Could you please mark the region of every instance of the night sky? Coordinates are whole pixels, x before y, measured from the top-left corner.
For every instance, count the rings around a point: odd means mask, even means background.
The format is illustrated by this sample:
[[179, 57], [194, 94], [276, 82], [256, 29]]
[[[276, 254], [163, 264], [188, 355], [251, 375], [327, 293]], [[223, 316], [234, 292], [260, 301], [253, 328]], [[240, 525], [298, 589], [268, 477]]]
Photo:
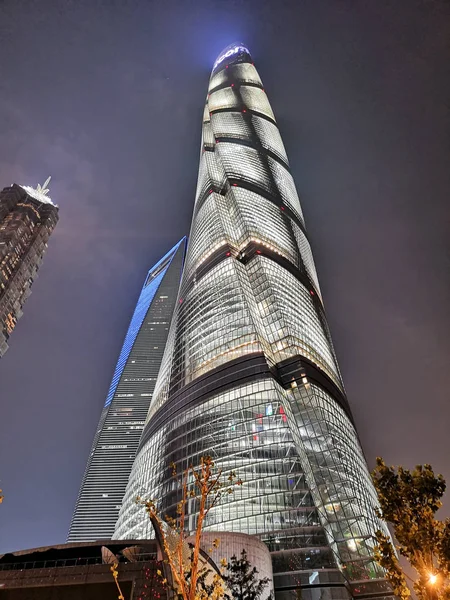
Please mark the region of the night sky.
[[[390, 463], [408, 466], [428, 462], [450, 482], [450, 202], [450, 5], [447, 1], [385, 0], [162, 1], [140, 0], [3, 0], [0, 4], [0, 188], [16, 182], [34, 186], [52, 175], [50, 194], [60, 207], [60, 219], [21, 319], [0, 364], [0, 483], [6, 498], [0, 509], [0, 552], [64, 542], [89, 450], [120, 347], [147, 269], [189, 230], [197, 176], [202, 111], [210, 70], [217, 55], [228, 44], [239, 39], [249, 46], [278, 120], [304, 210], [331, 327], [348, 395], [370, 467], [379, 454]], [[444, 514], [450, 515], [450, 492]]]

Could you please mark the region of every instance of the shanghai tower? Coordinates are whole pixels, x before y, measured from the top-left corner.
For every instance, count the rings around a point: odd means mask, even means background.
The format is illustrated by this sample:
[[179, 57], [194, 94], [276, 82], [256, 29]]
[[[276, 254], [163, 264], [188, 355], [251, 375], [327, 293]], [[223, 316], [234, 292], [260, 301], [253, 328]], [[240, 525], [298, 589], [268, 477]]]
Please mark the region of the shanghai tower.
[[[203, 119], [199, 172], [191, 229], [182, 281], [155, 390], [114, 535], [115, 539], [153, 537], [151, 526], [143, 508], [135, 504], [136, 495], [155, 499], [163, 511], [175, 513], [181, 492], [173, 487], [169, 465], [174, 462], [179, 473], [209, 454], [225, 475], [232, 470], [245, 483], [208, 513], [205, 529], [212, 531], [234, 531], [258, 536], [271, 550], [277, 599], [303, 596], [309, 600], [384, 597], [392, 596], [381, 569], [373, 559], [374, 531], [387, 529], [375, 514], [377, 500], [346, 397], [323, 306], [323, 302], [299, 200], [275, 117], [247, 47], [236, 43], [220, 53], [211, 74]], [[190, 511], [188, 530], [195, 531], [196, 505]]]

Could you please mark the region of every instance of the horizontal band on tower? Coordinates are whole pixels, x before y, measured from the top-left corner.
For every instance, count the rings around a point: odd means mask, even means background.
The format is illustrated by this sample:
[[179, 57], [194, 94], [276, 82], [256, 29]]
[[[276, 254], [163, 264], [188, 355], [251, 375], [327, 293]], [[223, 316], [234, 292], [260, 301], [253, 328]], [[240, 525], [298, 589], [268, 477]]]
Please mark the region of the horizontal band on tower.
[[176, 392], [169, 394], [169, 400], [157, 410], [144, 429], [138, 451], [142, 448], [155, 432], [161, 429], [167, 422], [175, 419], [178, 415], [204, 403], [212, 397], [216, 395], [257, 380], [272, 378], [285, 389], [290, 388], [293, 378], [298, 379], [305, 377], [328, 393], [339, 405], [353, 423], [353, 418], [346, 397], [326, 374], [313, 363], [302, 356], [296, 356], [288, 359], [270, 368], [263, 352], [256, 352], [237, 358], [215, 368], [186, 385]]
[[[242, 108], [236, 107], [226, 107], [214, 109], [209, 111], [211, 115], [221, 113], [231, 113], [235, 112], [240, 113]], [[248, 112], [265, 120], [277, 126], [276, 121], [267, 115], [253, 109], [244, 106]], [[203, 123], [208, 122], [207, 120]]]
[[305, 226], [301, 217], [286, 204], [283, 201], [279, 194], [273, 193], [261, 186], [247, 180], [233, 177], [228, 179], [220, 186], [211, 184], [198, 198], [194, 208], [193, 218], [194, 220], [203, 204], [212, 192], [225, 196], [231, 187], [239, 187], [255, 193], [280, 208], [285, 216], [289, 217], [300, 229], [307, 240], [309, 242]]

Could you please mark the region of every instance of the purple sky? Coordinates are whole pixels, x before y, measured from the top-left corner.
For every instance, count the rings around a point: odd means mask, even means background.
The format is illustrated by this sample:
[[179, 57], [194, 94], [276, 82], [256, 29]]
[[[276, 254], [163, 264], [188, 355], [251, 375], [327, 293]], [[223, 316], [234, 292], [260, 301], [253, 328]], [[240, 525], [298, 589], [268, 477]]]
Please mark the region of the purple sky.
[[[0, 509], [0, 552], [64, 542], [90, 446], [125, 331], [147, 269], [189, 229], [197, 176], [202, 110], [210, 68], [223, 46], [242, 39], [251, 51], [278, 120], [307, 221], [329, 319], [348, 394], [369, 464], [380, 454], [390, 463], [408, 465], [429, 462], [450, 481], [450, 202], [450, 3], [409, 0], [245, 0], [154, 0], [4, 0], [0, 4], [0, 188], [15, 182], [34, 185], [52, 174], [51, 195], [60, 207], [60, 217], [32, 295], [0, 365], [0, 483], [6, 498]], [[444, 512], [450, 515], [450, 494]]]

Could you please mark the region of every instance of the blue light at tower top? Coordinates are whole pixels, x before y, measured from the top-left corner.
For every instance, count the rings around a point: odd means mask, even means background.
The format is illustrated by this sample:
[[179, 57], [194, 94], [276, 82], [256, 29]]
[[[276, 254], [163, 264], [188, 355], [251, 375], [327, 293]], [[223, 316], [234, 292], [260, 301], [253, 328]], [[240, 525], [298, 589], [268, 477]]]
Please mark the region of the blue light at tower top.
[[185, 241], [186, 237], [183, 237], [174, 247], [149, 270], [145, 279], [136, 307], [129, 325], [116, 366], [104, 406], [107, 407], [111, 402], [121, 377], [124, 368], [149, 307], [170, 264], [181, 244]]
[[227, 47], [219, 56], [215, 62], [213, 67], [213, 71], [223, 60], [243, 51], [250, 55], [250, 53], [246, 46], [240, 43], [236, 43]]

